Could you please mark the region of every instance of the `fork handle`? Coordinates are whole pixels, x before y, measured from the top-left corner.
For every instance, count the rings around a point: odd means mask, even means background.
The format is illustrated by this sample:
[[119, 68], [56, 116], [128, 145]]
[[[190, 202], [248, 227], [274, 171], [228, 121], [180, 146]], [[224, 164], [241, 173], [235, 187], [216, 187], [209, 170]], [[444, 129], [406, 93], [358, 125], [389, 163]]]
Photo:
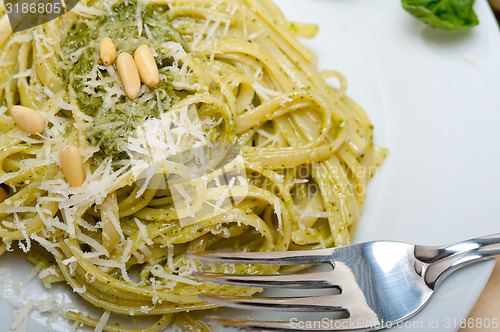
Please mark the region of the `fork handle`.
[[472, 239], [446, 246], [438, 247], [431, 247], [415, 246], [415, 256], [427, 265], [424, 278], [428, 286], [434, 289], [450, 274], [460, 268], [473, 263], [489, 259], [493, 256], [500, 255], [500, 233]]

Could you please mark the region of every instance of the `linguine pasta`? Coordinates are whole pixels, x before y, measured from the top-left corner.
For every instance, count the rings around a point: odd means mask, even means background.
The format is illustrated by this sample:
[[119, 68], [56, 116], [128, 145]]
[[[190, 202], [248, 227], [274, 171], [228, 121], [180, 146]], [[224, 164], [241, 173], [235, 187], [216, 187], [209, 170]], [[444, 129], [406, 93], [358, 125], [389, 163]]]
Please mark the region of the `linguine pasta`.
[[[372, 143], [372, 127], [364, 111], [346, 95], [346, 80], [336, 71], [317, 71], [314, 54], [299, 42], [296, 37], [314, 37], [317, 26], [289, 22], [270, 0], [191, 0], [111, 1], [90, 1], [57, 19], [24, 32], [0, 34], [0, 184], [6, 197], [0, 204], [0, 236], [3, 252], [17, 244], [40, 269], [40, 277], [45, 284], [65, 282], [86, 301], [105, 311], [101, 319], [70, 311], [67, 318], [108, 331], [158, 331], [171, 324], [199, 331], [208, 328], [187, 312], [214, 308], [197, 297], [201, 293], [251, 295], [260, 290], [202, 283], [190, 277], [195, 270], [237, 273], [290, 273], [304, 268], [234, 264], [202, 265], [184, 254], [193, 250], [270, 251], [299, 250], [349, 245], [365, 200], [365, 188], [387, 152]], [[143, 84], [137, 99], [128, 97], [115, 63], [105, 66], [99, 56], [100, 41], [105, 37], [112, 39], [118, 53], [131, 53], [145, 43], [151, 49], [160, 75], [160, 82], [151, 88]], [[214, 143], [237, 148], [238, 173], [228, 180], [219, 168], [203, 172], [204, 182], [193, 178], [189, 162], [199, 159], [197, 152]], [[80, 152], [84, 185], [71, 187], [61, 167], [60, 150], [70, 144]], [[28, 134], [10, 112], [18, 104], [40, 112], [46, 122], [40, 134]], [[145, 329], [131, 329], [107, 321], [111, 313], [123, 316], [155, 316], [158, 322]], [[0, 15], [1, 31], [8, 30], [7, 14]], [[329, 77], [340, 81], [339, 90], [326, 84]], [[180, 188], [178, 179], [189, 179]], [[154, 176], [147, 172], [154, 163]]]

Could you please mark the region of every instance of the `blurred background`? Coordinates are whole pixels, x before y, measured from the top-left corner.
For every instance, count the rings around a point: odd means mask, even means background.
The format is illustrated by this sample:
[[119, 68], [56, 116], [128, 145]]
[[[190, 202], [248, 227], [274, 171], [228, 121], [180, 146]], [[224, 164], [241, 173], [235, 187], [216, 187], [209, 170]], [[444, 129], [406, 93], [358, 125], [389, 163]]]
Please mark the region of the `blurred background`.
[[[467, 321], [477, 322], [487, 319], [497, 318], [500, 322], [500, 259], [497, 259], [497, 263], [489, 280], [484, 290], [470, 314]], [[496, 331], [500, 331], [500, 328], [493, 328], [489, 329], [485, 328], [481, 329], [475, 324], [471, 324], [472, 327], [460, 329], [460, 332], [466, 332], [481, 331], [485, 332]], [[500, 0], [488, 0], [499, 23], [500, 25]]]
[[500, 21], [500, 0], [489, 0], [489, 2], [498, 20]]

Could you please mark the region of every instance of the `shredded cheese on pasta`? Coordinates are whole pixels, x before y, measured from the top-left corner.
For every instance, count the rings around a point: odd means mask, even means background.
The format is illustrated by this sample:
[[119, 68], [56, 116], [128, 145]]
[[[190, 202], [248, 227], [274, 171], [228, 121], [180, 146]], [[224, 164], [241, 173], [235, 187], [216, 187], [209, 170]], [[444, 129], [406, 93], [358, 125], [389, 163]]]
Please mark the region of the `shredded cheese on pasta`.
[[[125, 0], [99, 0], [77, 5], [70, 13], [39, 27], [0, 38], [0, 184], [9, 197], [0, 204], [0, 238], [9, 252], [13, 242], [39, 263], [37, 272], [46, 285], [63, 281], [88, 302], [105, 311], [99, 319], [68, 310], [67, 317], [101, 331], [140, 331], [109, 322], [111, 313], [125, 316], [158, 316], [158, 322], [143, 331], [158, 331], [173, 323], [182, 328], [194, 323], [189, 312], [214, 308], [198, 299], [198, 294], [211, 293], [249, 296], [260, 290], [202, 283], [191, 278], [193, 270], [239, 273], [274, 273], [298, 271], [301, 267], [253, 266], [238, 264], [203, 265], [185, 255], [188, 250], [285, 251], [349, 245], [365, 200], [365, 188], [387, 151], [372, 143], [372, 127], [364, 111], [346, 95], [346, 80], [337, 71], [317, 71], [314, 54], [295, 38], [315, 36], [317, 25], [290, 23], [270, 0], [154, 0], [133, 2]], [[106, 67], [99, 59], [99, 41], [108, 35], [113, 39], [119, 52], [132, 52], [143, 43], [151, 48], [160, 72], [160, 84], [152, 89], [142, 85], [138, 99], [127, 98], [115, 64]], [[238, 147], [239, 156], [222, 168], [209, 168], [197, 179], [186, 161], [199, 163], [204, 147], [213, 143]], [[60, 149], [71, 143], [81, 152], [85, 181], [81, 188], [70, 187], [61, 170]], [[47, 122], [43, 134], [27, 135], [14, 121], [9, 110], [19, 104], [39, 111]], [[329, 86], [325, 80], [333, 76], [340, 80], [340, 90]], [[218, 149], [211, 157], [223, 163]], [[195, 323], [200, 332], [207, 328], [203, 323]], [[6, 13], [1, 13], [0, 24], [5, 25]]]

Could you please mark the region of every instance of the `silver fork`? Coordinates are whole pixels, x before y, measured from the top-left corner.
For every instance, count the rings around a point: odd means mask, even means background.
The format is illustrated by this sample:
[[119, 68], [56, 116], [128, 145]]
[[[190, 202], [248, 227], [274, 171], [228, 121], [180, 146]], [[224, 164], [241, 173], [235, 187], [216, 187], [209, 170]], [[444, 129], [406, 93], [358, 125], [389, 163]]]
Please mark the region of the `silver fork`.
[[307, 312], [323, 312], [346, 311], [350, 317], [331, 321], [327, 327], [320, 323], [309, 328], [288, 322], [256, 321], [228, 319], [219, 317], [208, 317], [210, 321], [226, 326], [249, 330], [272, 331], [369, 331], [384, 328], [389, 321], [394, 325], [411, 317], [424, 307], [436, 288], [449, 274], [466, 265], [500, 255], [500, 233], [439, 247], [421, 246], [397, 242], [381, 241], [370, 242], [335, 248], [305, 251], [236, 253], [208, 252], [189, 252], [190, 256], [198, 259], [234, 263], [290, 265], [332, 264], [333, 270], [325, 272], [308, 273], [285, 275], [238, 275], [196, 272], [192, 275], [199, 280], [233, 285], [266, 288], [284, 288], [307, 289], [339, 288], [341, 294], [290, 298], [258, 298], [210, 295], [199, 296], [205, 301], [224, 306], [244, 309]]

